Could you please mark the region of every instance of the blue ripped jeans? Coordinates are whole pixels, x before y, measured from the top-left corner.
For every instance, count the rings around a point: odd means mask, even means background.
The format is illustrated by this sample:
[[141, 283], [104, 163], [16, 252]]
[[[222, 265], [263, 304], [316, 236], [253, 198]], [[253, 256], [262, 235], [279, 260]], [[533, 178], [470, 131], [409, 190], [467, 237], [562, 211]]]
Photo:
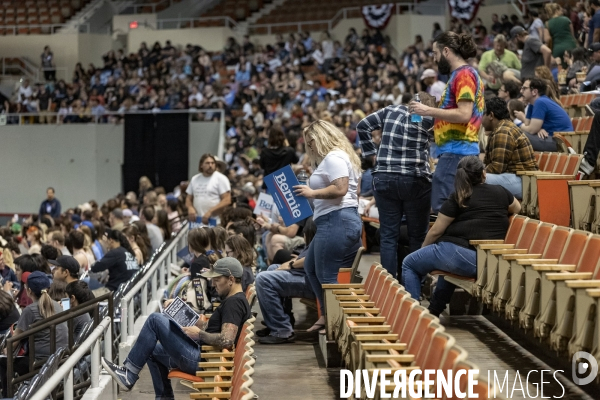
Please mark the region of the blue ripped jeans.
[[152, 378], [156, 400], [174, 400], [174, 394], [168, 374], [171, 369], [177, 368], [186, 373], [194, 375], [197, 370], [200, 359], [201, 349], [200, 345], [186, 335], [178, 325], [163, 314], [153, 313], [146, 320], [136, 342], [124, 363], [125, 368], [138, 375], [147, 362]]

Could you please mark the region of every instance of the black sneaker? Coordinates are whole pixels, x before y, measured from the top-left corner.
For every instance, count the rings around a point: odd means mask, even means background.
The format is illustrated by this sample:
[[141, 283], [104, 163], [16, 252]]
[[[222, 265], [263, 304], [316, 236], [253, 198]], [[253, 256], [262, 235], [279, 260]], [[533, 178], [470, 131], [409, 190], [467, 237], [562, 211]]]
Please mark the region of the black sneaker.
[[127, 368], [119, 366], [109, 361], [102, 357], [101, 360], [102, 364], [105, 369], [112, 377], [116, 381], [120, 388], [126, 391], [130, 391], [133, 387], [138, 378], [138, 376], [129, 371]]
[[256, 331], [256, 336], [261, 337], [265, 337], [269, 335], [271, 331], [271, 329], [267, 327]]
[[269, 335], [269, 336], [258, 338], [258, 342], [262, 344], [276, 344], [293, 343], [295, 340], [295, 335], [293, 332], [292, 335], [291, 335], [287, 338], [278, 337]]

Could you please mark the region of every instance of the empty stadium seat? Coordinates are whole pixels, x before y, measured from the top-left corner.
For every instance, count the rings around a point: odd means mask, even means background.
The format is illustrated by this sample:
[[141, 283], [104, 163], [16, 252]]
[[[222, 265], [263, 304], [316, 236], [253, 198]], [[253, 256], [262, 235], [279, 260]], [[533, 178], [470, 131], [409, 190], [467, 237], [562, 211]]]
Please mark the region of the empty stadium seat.
[[582, 255], [587, 242], [592, 234], [582, 231], [573, 231], [563, 249], [561, 255], [557, 261], [551, 260], [545, 260], [546, 262], [535, 261], [525, 269], [525, 303], [519, 314], [519, 320], [520, 326], [526, 330], [532, 329], [534, 319], [538, 314], [542, 306], [546, 304], [552, 298], [552, 293], [548, 291], [549, 287], [541, 285], [542, 275], [545, 272], [550, 272], [571, 271], [575, 269]]

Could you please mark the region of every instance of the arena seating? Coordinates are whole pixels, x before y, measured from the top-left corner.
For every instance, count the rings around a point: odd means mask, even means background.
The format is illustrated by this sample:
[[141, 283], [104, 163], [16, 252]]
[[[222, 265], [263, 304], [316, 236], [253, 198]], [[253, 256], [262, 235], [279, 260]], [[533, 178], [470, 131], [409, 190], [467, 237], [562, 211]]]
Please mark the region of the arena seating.
[[[329, 30], [328, 21], [334, 18], [339, 11], [344, 8], [354, 8], [369, 5], [389, 4], [382, 0], [340, 0], [324, 4], [318, 0], [309, 0], [301, 2], [287, 2], [282, 5], [275, 8], [268, 14], [260, 18], [255, 25], [306, 22], [314, 22], [302, 26], [302, 30], [314, 32], [317, 31], [324, 31]], [[298, 32], [297, 25], [291, 24], [271, 27], [271, 33], [278, 33], [280, 34]], [[349, 18], [360, 18], [362, 15], [360, 9], [350, 10], [347, 16]], [[251, 29], [251, 34], [263, 34], [267, 33], [267, 28], [258, 26]]]
[[579, 154], [554, 153], [541, 154], [539, 161], [539, 171], [518, 171], [517, 175], [522, 177], [523, 196], [521, 213], [528, 216], [560, 225], [569, 225], [570, 211], [569, 191], [567, 181], [575, 179], [583, 156]]
[[[467, 362], [468, 353], [457, 344], [454, 337], [446, 333], [438, 318], [432, 315], [405, 291], [379, 264], [375, 263], [371, 267], [363, 284], [339, 284], [323, 285], [328, 313], [328, 321], [334, 321], [328, 327], [328, 337], [333, 335], [341, 350], [347, 368], [372, 370], [386, 368], [393, 372], [400, 370], [431, 369], [454, 372], [465, 369], [478, 369], [477, 365]], [[477, 390], [481, 398], [490, 398], [487, 382], [481, 379]], [[390, 385], [384, 389], [391, 394], [396, 386]], [[378, 385], [375, 398], [379, 398], [380, 389]], [[361, 399], [367, 396], [363, 386]], [[461, 382], [461, 387], [466, 387], [466, 380]]]
[[61, 24], [66, 22], [87, 4], [91, 0], [27, 0], [23, 1], [19, 0], [2, 0], [2, 7], [0, 7], [0, 35], [25, 34], [40, 34], [52, 33], [50, 26], [42, 26], [40, 25]]
[[594, 98], [596, 98], [596, 94], [586, 93], [582, 93], [578, 94], [564, 95], [559, 98], [563, 107], [571, 117], [582, 117], [588, 115], [593, 115], [594, 113], [589, 107], [589, 105]]

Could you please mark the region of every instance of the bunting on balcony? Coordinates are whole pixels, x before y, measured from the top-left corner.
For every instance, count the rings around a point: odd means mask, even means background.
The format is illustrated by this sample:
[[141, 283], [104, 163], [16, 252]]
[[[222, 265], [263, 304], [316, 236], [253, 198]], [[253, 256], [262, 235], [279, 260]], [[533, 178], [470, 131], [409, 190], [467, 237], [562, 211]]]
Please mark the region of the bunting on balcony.
[[362, 7], [362, 12], [363, 18], [367, 26], [372, 29], [384, 29], [388, 24], [392, 14], [394, 8], [394, 4], [384, 4], [382, 5], [376, 5], [366, 6]]
[[451, 16], [469, 23], [474, 19], [478, 11], [479, 5], [480, 7], [481, 0], [448, 0], [451, 12]]

